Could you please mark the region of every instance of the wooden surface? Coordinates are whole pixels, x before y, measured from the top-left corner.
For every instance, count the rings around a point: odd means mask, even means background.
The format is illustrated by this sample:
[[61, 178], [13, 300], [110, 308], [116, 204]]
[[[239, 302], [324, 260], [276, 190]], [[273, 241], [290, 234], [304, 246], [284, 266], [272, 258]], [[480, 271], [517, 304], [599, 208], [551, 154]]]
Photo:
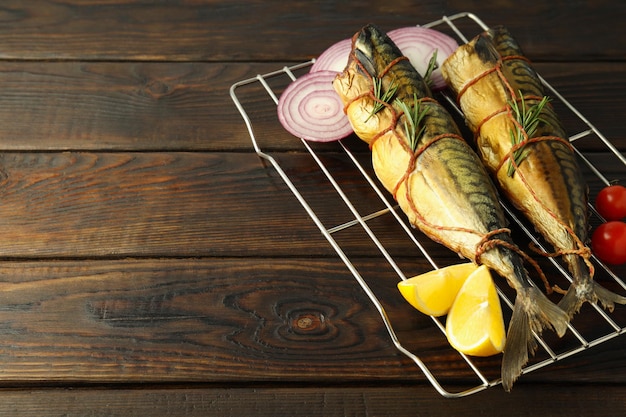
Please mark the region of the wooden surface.
[[[457, 401], [441, 397], [415, 365], [394, 347], [377, 310], [274, 169], [254, 154], [248, 131], [228, 92], [233, 83], [306, 61], [371, 21], [386, 30], [430, 21], [459, 12], [473, 12], [489, 25], [506, 24], [542, 75], [624, 153], [626, 149], [626, 128], [622, 116], [626, 107], [626, 38], [619, 34], [626, 14], [626, 3], [619, 1], [558, 1], [522, 6], [512, 1], [333, 2], [297, 1], [6, 1], [0, 6], [0, 253], [0, 415], [15, 416], [274, 416], [551, 415], [616, 415], [626, 410], [626, 347], [620, 336], [522, 377], [508, 395], [499, 385]], [[420, 351], [444, 383], [460, 389], [474, 383], [469, 372], [456, 366], [429, 323], [404, 304], [394, 289], [396, 280], [362, 232], [348, 230], [337, 237], [383, 302], [403, 341]], [[270, 150], [327, 223], [336, 225], [350, 219], [297, 141], [283, 130], [263, 93], [252, 91], [245, 99], [263, 147]], [[349, 170], [345, 155], [324, 146], [321, 153], [362, 210], [372, 209], [373, 191]], [[410, 272], [424, 272], [430, 265], [393, 236], [395, 224], [383, 217], [371, 223], [393, 256]], [[596, 142], [580, 144], [586, 156], [614, 179], [626, 181], [626, 170]], [[578, 321], [582, 328], [595, 327], [596, 313], [586, 308]], [[427, 243], [434, 256], [443, 262], [455, 261], [446, 250]], [[480, 362], [490, 376], [498, 374], [498, 358]], [[626, 327], [626, 311], [618, 307], [614, 317]], [[576, 131], [575, 118], [565, 115], [565, 125]], [[597, 179], [590, 179], [592, 194], [602, 185]], [[625, 278], [626, 267], [614, 271]], [[367, 150], [353, 139], [356, 150]]]

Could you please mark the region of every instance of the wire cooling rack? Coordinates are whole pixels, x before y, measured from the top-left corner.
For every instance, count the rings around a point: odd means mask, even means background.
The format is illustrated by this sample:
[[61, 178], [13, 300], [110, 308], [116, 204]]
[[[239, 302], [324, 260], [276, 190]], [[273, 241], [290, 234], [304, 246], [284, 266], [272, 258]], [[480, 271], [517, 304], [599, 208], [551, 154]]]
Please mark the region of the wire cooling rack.
[[[311, 165], [320, 171], [351, 214], [351, 219], [341, 224], [326, 226], [309, 199], [305, 198], [274, 156], [263, 149], [253, 127], [251, 113], [262, 107], [275, 109], [281, 89], [297, 78], [298, 73], [306, 72], [315, 59], [237, 82], [231, 86], [230, 94], [248, 129], [254, 149], [258, 156], [270, 163], [319, 229], [377, 309], [396, 348], [414, 362], [441, 396], [450, 398], [466, 396], [500, 384], [499, 373], [494, 372], [493, 362], [486, 362], [457, 353], [460, 363], [449, 366], [466, 380], [476, 381], [460, 387], [457, 380], [451, 389], [442, 383], [450, 378], [448, 372], [445, 377], [439, 377], [423, 359], [418, 344], [401, 341], [383, 304], [364, 276], [364, 272], [345, 251], [336, 234], [350, 228], [361, 228], [377, 249], [393, 274], [404, 280], [408, 277], [396, 260], [370, 225], [374, 218], [391, 215], [402, 230], [403, 238], [415, 248], [415, 255], [422, 257], [434, 268], [440, 268], [426, 249], [428, 245], [422, 236], [408, 224], [403, 214], [373, 177], [369, 166], [363, 163], [345, 140], [336, 142], [336, 151], [346, 154], [346, 162], [355, 166], [358, 179], [372, 189], [383, 205], [380, 210], [363, 213], [334, 176], [324, 158], [320, 157], [312, 144], [301, 139], [303, 148], [312, 158]], [[626, 328], [626, 315], [622, 306], [617, 306], [614, 312], [608, 312], [597, 306], [585, 305], [569, 326], [567, 334], [561, 339], [535, 335], [539, 346], [538, 352], [523, 370], [524, 375], [595, 346], [622, 334]], [[608, 185], [610, 181], [600, 168], [593, 164], [578, 147], [578, 143], [588, 143], [616, 158], [619, 166], [626, 166], [626, 159], [597, 128], [593, 125], [556, 90], [540, 77], [560, 114], [569, 111], [570, 129], [576, 131], [568, 137], [589, 175], [602, 185]], [[422, 25], [448, 33], [462, 43], [489, 27], [472, 13], [459, 13]], [[622, 293], [626, 286], [617, 274], [594, 258], [597, 265], [596, 279], [618, 293]], [[534, 235], [534, 230], [503, 202], [504, 208], [511, 220], [532, 243], [545, 250], [543, 241]], [[549, 259], [547, 267], [563, 280], [565, 289], [571, 279], [565, 267], [555, 259]], [[498, 289], [506, 316], [512, 309], [514, 295], [503, 286]], [[241, 98], [246, 87], [262, 91], [262, 98], [247, 102]], [[432, 320], [432, 330], [445, 335], [445, 321], [441, 318], [425, 317]], [[443, 96], [450, 106], [461, 114], [453, 99]], [[604, 221], [590, 204], [592, 215], [596, 222]]]

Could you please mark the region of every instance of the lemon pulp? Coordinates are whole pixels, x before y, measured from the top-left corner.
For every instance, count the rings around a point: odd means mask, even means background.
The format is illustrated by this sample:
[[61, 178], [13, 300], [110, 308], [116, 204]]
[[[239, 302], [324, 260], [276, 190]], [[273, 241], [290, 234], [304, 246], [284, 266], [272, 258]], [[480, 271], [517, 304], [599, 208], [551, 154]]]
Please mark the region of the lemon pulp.
[[505, 344], [505, 328], [501, 305], [495, 286], [488, 268], [484, 265], [477, 268], [465, 281], [461, 287], [449, 311], [446, 321], [446, 335], [451, 346], [460, 352], [474, 356], [491, 356], [502, 352]]
[[396, 285], [403, 297], [415, 308], [425, 314], [437, 317], [447, 314], [451, 307], [460, 289], [470, 274], [474, 272], [479, 267], [473, 263], [463, 263], [449, 266], [424, 273], [400, 282]]

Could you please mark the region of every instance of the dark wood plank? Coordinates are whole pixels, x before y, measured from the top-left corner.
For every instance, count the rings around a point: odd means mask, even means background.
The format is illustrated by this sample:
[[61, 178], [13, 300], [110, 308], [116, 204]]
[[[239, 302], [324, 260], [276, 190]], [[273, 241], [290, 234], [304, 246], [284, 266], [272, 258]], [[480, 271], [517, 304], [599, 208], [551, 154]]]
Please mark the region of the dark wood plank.
[[[394, 347], [376, 309], [342, 263], [336, 259], [299, 258], [267, 260], [232, 258], [154, 260], [0, 262], [0, 349], [0, 387], [21, 384], [54, 385], [64, 383], [170, 383], [197, 382], [292, 381], [326, 383], [345, 381], [427, 382], [420, 370]], [[466, 364], [447, 344], [445, 338], [429, 318], [417, 312], [404, 301], [395, 288], [398, 278], [383, 269], [378, 260], [360, 260], [370, 286], [382, 302], [398, 336], [405, 346], [420, 357], [446, 389], [459, 391], [477, 386], [480, 382]], [[595, 382], [626, 383], [623, 340], [614, 339], [524, 376], [521, 381], [584, 382], [593, 374]], [[499, 376], [499, 357], [475, 361], [480, 370], [491, 379]], [[586, 312], [578, 318], [593, 323], [593, 313]], [[626, 322], [626, 309], [618, 308], [617, 316]], [[558, 352], [559, 342], [551, 346]]]
[[[268, 179], [268, 172], [255, 154], [150, 153], [6, 153], [1, 155], [3, 204], [0, 222], [6, 233], [0, 250], [3, 257], [185, 256], [216, 255], [234, 251], [242, 255], [273, 255], [278, 249], [271, 245], [281, 239], [294, 244], [290, 250], [306, 250], [317, 246], [329, 253], [304, 211], [276, 179]], [[289, 198], [285, 204], [276, 203], [279, 195]], [[288, 226], [277, 230], [279, 223]], [[290, 228], [295, 223], [304, 227]], [[307, 240], [299, 238], [303, 233]]]
[[[161, 63], [11, 62], [0, 62], [0, 83], [3, 87], [0, 97], [0, 127], [1, 149], [6, 150], [221, 150], [252, 151], [252, 144], [246, 127], [229, 94], [230, 86], [239, 81], [281, 69], [284, 64], [180, 63], [173, 65]], [[622, 150], [626, 150], [626, 127], [620, 123], [613, 123], [614, 110], [626, 107], [626, 63], [606, 63], [590, 64], [568, 63], [564, 64], [539, 64], [538, 69], [561, 93]], [[236, 94], [251, 118], [253, 128], [262, 147], [272, 149], [297, 149], [298, 141], [284, 130], [278, 121], [274, 102], [258, 82], [237, 88]], [[268, 80], [278, 96], [290, 81], [285, 74]], [[580, 124], [571, 113], [563, 111], [561, 117], [572, 133], [578, 133]], [[594, 144], [581, 145], [594, 150]]]
[[273, 71], [277, 66], [260, 64], [251, 69], [249, 65], [223, 64], [179, 63], [175, 65], [160, 63], [143, 63], [33, 62], [26, 63], [4, 62], [0, 64], [0, 82], [3, 86], [3, 93], [0, 97], [1, 146], [3, 150], [59, 150], [76, 149], [157, 150], [251, 149], [245, 128], [228, 93], [231, 84], [260, 72]]
[[[146, 257], [215, 256], [249, 256], [268, 257], [300, 255], [317, 256], [336, 256], [334, 251], [274, 169], [252, 153], [188, 153], [138, 152], [124, 153], [53, 152], [49, 153], [0, 153], [2, 206], [0, 222], [4, 237], [0, 243], [0, 253], [6, 258]], [[310, 157], [299, 153], [277, 154], [278, 161], [325, 227], [329, 229], [354, 220], [354, 216]], [[322, 157], [331, 173], [344, 188], [356, 209], [363, 216], [385, 209], [385, 205], [345, 155], [330, 152]], [[368, 223], [393, 255], [411, 256], [418, 251], [409, 240], [400, 238], [404, 233], [392, 215], [388, 213]], [[333, 235], [350, 256], [370, 256], [379, 252], [360, 227], [350, 227]], [[623, 167], [614, 159], [605, 160], [605, 155], [597, 155], [595, 161], [610, 179], [624, 179]], [[429, 251], [444, 257], [450, 257], [450, 251], [418, 235]], [[596, 179], [590, 181], [593, 196], [602, 184]], [[362, 154], [364, 164], [368, 163], [370, 154]]]
[[517, 387], [509, 395], [495, 388], [461, 400], [444, 399], [427, 387], [419, 386], [391, 386], [309, 387], [276, 388], [268, 387], [229, 387], [174, 389], [158, 388], [129, 390], [113, 389], [109, 390], [93, 389], [8, 391], [0, 394], [0, 413], [17, 417], [29, 417], [70, 415], [117, 416], [166, 416], [170, 417], [221, 416], [249, 416], [268, 417], [289, 416], [328, 417], [352, 415], [368, 415], [396, 417], [423, 415], [443, 417], [468, 414], [520, 416], [537, 415], [548, 415], [558, 417], [603, 415], [601, 410], [609, 410], [617, 416], [626, 411], [624, 387], [619, 385], [593, 386], [593, 392], [589, 386], [569, 386], [535, 385]]
[[355, 380], [368, 375], [377, 379], [380, 366], [388, 369], [380, 378], [415, 378], [406, 372], [407, 364], [391, 345], [377, 314], [340, 262], [323, 260], [185, 259], [179, 260], [130, 260], [115, 262], [5, 262], [0, 264], [1, 277], [0, 336], [1, 385], [26, 382], [153, 382], [277, 380], [324, 381], [338, 377]]
[[119, 60], [213, 60], [301, 60], [315, 55], [338, 39], [350, 36], [364, 24], [374, 22], [386, 30], [408, 25], [424, 24], [447, 14], [467, 11], [477, 13], [488, 25], [505, 24], [518, 36], [532, 57], [544, 60], [574, 60], [623, 59], [626, 41], [615, 33], [626, 14], [624, 3], [609, 1], [585, 1], [576, 3], [552, 2], [530, 8], [509, 2], [472, 3], [470, 8], [463, 0], [443, 2], [433, 0], [421, 1], [419, 7], [388, 4], [374, 1], [327, 3], [311, 2], [291, 3], [288, 8], [280, 1], [207, 1], [146, 3], [142, 1], [95, 2], [80, 0], [46, 1], [27, 1], [12, 0], [3, 2], [1, 35], [3, 46], [0, 58], [8, 59]]

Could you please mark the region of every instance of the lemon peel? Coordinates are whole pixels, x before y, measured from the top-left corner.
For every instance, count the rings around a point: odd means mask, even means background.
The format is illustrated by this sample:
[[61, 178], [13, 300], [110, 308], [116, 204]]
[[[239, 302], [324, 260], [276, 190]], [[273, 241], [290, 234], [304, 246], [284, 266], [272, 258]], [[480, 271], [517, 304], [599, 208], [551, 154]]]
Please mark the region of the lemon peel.
[[397, 285], [400, 292], [407, 302], [422, 313], [437, 317], [447, 314], [461, 287], [470, 274], [474, 272], [478, 267], [475, 263], [463, 263], [448, 266], [443, 268], [437, 269], [421, 274], [400, 282]]

